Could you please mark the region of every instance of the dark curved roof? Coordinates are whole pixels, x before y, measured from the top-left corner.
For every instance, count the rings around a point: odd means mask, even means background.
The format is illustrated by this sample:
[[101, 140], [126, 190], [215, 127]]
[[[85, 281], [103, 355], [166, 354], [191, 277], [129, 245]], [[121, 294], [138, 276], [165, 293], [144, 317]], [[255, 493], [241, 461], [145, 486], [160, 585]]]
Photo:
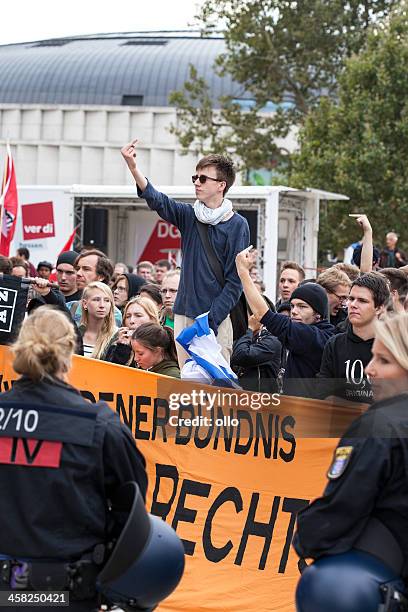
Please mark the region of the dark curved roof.
[[180, 89], [189, 76], [189, 63], [193, 64], [209, 85], [213, 103], [216, 107], [219, 96], [230, 95], [239, 98], [241, 89], [228, 76], [221, 78], [214, 73], [213, 66], [216, 57], [226, 49], [222, 38], [201, 38], [190, 35], [156, 32], [152, 33], [135, 33], [92, 35], [0, 46], [0, 103], [39, 104], [130, 105], [157, 106], [169, 106], [168, 93]]

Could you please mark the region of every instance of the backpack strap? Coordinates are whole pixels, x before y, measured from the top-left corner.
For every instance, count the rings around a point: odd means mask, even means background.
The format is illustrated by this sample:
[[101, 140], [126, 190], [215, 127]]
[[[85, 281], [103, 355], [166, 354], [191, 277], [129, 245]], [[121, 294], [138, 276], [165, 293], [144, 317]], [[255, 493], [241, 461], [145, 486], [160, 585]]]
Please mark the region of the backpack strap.
[[[221, 264], [216, 255], [213, 247], [209, 239], [208, 229], [208, 225], [201, 222], [196, 219], [196, 222], [199, 235], [210, 266], [219, 283], [223, 288], [226, 284]], [[233, 329], [233, 337], [234, 341], [241, 337], [246, 332], [248, 324], [248, 317], [247, 312], [249, 308], [243, 291], [237, 303], [230, 312], [230, 316]]]

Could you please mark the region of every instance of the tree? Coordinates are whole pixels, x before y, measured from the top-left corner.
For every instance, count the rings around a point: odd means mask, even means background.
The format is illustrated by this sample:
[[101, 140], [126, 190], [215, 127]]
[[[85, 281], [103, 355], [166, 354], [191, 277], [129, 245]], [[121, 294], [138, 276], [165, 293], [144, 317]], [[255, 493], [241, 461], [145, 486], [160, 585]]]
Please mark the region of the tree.
[[323, 98], [315, 109], [310, 112], [299, 134], [300, 150], [292, 159], [291, 184], [325, 189], [346, 194], [351, 198], [351, 202], [329, 203], [321, 215], [320, 248], [335, 251], [344, 245], [346, 235], [349, 242], [360, 237], [360, 233], [353, 220], [348, 217], [349, 212], [359, 212], [367, 214], [372, 222], [375, 242], [381, 244], [387, 231], [393, 230], [406, 235], [406, 220], [408, 213], [408, 94], [408, 14], [403, 10], [395, 14], [388, 23], [375, 29], [369, 34], [365, 49], [348, 61], [339, 82], [338, 100]]
[[[204, 36], [212, 35], [219, 23], [223, 24], [226, 52], [216, 61], [216, 70], [221, 74], [230, 74], [243, 94], [235, 97], [252, 99], [252, 107], [246, 111], [230, 97], [221, 98], [218, 110], [214, 113], [207, 83], [193, 67], [183, 91], [174, 93], [169, 101], [177, 107], [178, 117], [177, 126], [172, 126], [172, 130], [178, 137], [184, 152], [193, 149], [201, 153], [216, 150], [228, 152], [238, 159], [243, 169], [258, 168], [270, 168], [287, 159], [288, 152], [273, 144], [276, 139], [287, 136], [291, 128], [302, 124], [306, 115], [317, 103], [322, 93], [333, 97], [336, 93], [338, 76], [344, 66], [344, 61], [363, 46], [369, 25], [388, 14], [396, 0], [368, 0], [364, 1], [313, 0], [205, 0], [198, 20]], [[266, 104], [272, 102], [276, 107], [274, 114], [262, 112]]]

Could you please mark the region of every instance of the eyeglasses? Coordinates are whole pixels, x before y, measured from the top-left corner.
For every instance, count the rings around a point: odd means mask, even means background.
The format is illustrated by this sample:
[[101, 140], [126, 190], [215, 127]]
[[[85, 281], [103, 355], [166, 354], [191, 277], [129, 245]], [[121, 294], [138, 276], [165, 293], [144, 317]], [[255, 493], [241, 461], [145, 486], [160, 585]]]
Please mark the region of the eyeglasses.
[[328, 290], [328, 292], [335, 296], [336, 296], [340, 303], [345, 303], [349, 300], [349, 296], [339, 295], [333, 291]]
[[197, 180], [198, 179], [201, 184], [204, 184], [207, 180], [207, 179], [218, 182], [225, 182], [221, 179], [213, 178], [203, 174], [199, 175], [193, 175], [192, 178], [193, 185]]

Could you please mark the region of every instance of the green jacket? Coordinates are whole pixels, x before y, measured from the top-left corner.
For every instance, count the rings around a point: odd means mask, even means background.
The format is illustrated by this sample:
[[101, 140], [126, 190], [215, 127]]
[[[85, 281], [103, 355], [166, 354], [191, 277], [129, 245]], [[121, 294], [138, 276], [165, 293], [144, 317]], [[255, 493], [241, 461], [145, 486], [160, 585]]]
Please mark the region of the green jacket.
[[176, 361], [170, 360], [163, 360], [148, 370], [148, 371], [169, 376], [180, 379], [180, 370], [178, 365]]

